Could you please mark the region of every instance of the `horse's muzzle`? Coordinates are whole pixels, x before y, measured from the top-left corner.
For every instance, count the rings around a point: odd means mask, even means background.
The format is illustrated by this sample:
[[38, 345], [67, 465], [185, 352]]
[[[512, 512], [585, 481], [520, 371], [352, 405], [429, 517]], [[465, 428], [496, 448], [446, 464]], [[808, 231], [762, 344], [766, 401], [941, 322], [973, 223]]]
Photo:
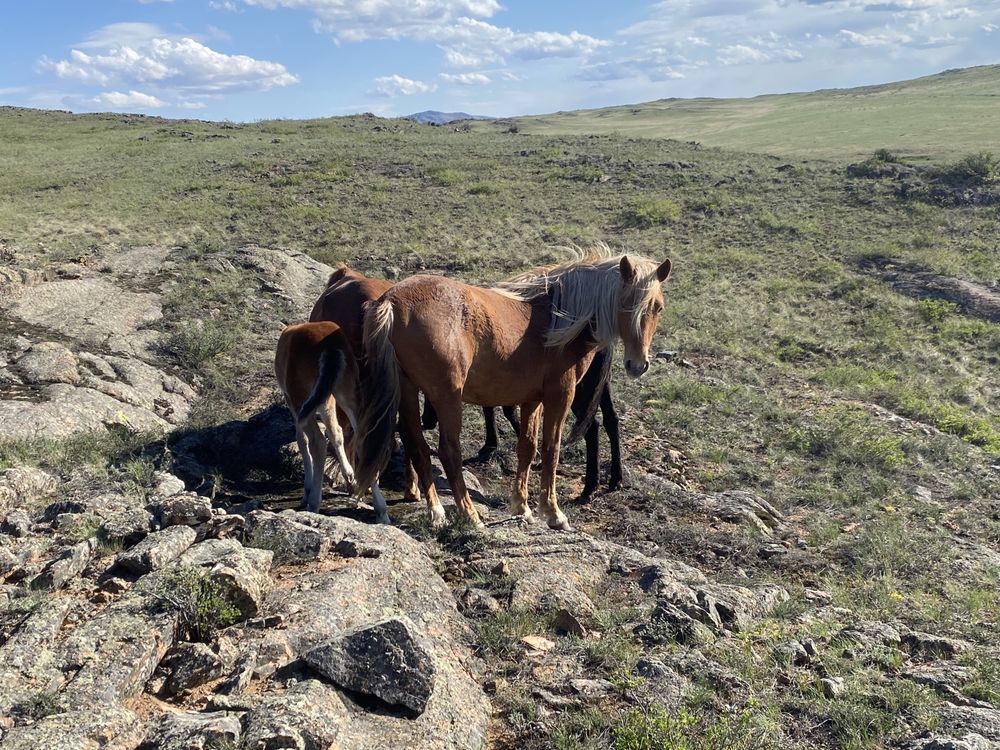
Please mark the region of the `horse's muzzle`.
[[643, 375], [649, 369], [649, 361], [647, 360], [640, 361], [626, 360], [625, 365], [626, 372], [632, 377], [637, 378]]

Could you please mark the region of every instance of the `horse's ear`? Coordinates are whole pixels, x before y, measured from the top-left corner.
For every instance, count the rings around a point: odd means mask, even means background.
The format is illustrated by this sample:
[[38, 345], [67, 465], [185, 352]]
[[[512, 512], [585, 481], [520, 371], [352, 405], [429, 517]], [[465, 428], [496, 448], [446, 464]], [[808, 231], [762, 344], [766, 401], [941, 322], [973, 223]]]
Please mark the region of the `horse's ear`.
[[669, 278], [672, 265], [670, 260], [667, 259], [657, 268], [656, 275], [659, 282], [664, 282]]
[[636, 274], [635, 269], [633, 265], [626, 255], [623, 255], [620, 262], [620, 274], [624, 283], [629, 284], [635, 280]]

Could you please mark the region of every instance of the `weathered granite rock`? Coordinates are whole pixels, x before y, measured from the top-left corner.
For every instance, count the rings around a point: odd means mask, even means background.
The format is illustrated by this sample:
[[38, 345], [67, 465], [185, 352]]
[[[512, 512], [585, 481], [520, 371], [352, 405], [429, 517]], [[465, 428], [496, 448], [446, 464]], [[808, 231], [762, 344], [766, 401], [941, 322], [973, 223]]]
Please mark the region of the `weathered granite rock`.
[[161, 525], [165, 527], [180, 525], [195, 526], [210, 520], [212, 516], [212, 504], [209, 498], [194, 493], [182, 492], [165, 499], [158, 507], [158, 513]]
[[69, 349], [62, 345], [54, 342], [41, 342], [35, 344], [22, 355], [17, 361], [17, 366], [22, 375], [24, 382], [32, 384], [57, 383], [66, 383], [75, 385], [80, 382], [81, 378], [77, 368], [77, 359]]
[[116, 562], [120, 567], [134, 574], [142, 575], [164, 567], [178, 558], [194, 543], [197, 537], [196, 531], [188, 526], [173, 526], [149, 535], [134, 547], [118, 555]]
[[54, 642], [71, 610], [72, 600], [61, 599], [36, 607], [0, 648], [0, 715], [7, 715], [13, 705], [32, 692], [52, 692], [62, 685], [64, 677], [60, 667], [61, 662], [53, 646]]
[[53, 477], [43, 470], [27, 467], [16, 467], [0, 472], [0, 513], [5, 512], [13, 506], [24, 507], [35, 501], [52, 493], [56, 489], [57, 483]]
[[160, 722], [151, 728], [138, 750], [214, 750], [221, 747], [238, 747], [242, 732], [239, 719], [235, 716], [216, 712], [207, 714], [182, 713], [165, 715]]
[[946, 703], [939, 710], [940, 726], [938, 730], [947, 736], [965, 736], [969, 734], [978, 735], [993, 743], [1000, 743], [1000, 710], [993, 708], [967, 707], [961, 707]]
[[363, 694], [372, 695], [391, 705], [401, 705], [417, 713], [423, 712], [433, 692], [435, 672], [432, 656], [412, 621], [404, 617], [395, 617], [360, 629], [317, 647], [303, 654], [303, 659], [314, 669], [328, 679], [341, 686]]
[[996, 750], [998, 745], [977, 734], [966, 734], [960, 739], [945, 737], [931, 737], [913, 741], [904, 746], [906, 750]]
[[32, 521], [27, 511], [19, 508], [8, 513], [0, 529], [5, 533], [17, 538], [22, 538], [29, 535]]
[[102, 704], [98, 703], [83, 709], [73, 710], [48, 716], [31, 725], [15, 727], [5, 735], [0, 745], [4, 750], [90, 750], [133, 750], [143, 738], [144, 726], [133, 712], [115, 704]]
[[181, 479], [167, 472], [157, 471], [154, 475], [155, 485], [152, 493], [157, 497], [165, 499], [179, 494], [185, 491], [185, 484]]
[[971, 645], [965, 641], [916, 631], [908, 631], [902, 635], [901, 644], [912, 652], [930, 656], [935, 656], [947, 658], [952, 658], [970, 649]]
[[86, 567], [90, 560], [93, 548], [89, 541], [82, 541], [63, 551], [61, 555], [47, 565], [31, 582], [31, 588], [45, 590], [53, 590], [61, 588], [71, 579], [79, 575]]
[[193, 566], [207, 568], [209, 577], [221, 587], [227, 599], [240, 610], [242, 618], [255, 617], [261, 609], [265, 596], [272, 584], [269, 572], [273, 558], [272, 551], [244, 547], [233, 539], [208, 539], [187, 550], [176, 562], [181, 566]]
[[291, 685], [287, 690], [266, 695], [259, 705], [245, 717], [244, 746], [255, 750], [260, 749], [295, 748], [303, 750], [326, 750], [337, 747], [350, 748], [357, 747], [345, 742], [337, 743], [341, 731], [350, 720], [348, 712], [335, 689], [315, 680], [308, 680]]
[[169, 672], [163, 689], [167, 695], [176, 695], [221, 677], [225, 671], [223, 660], [204, 643], [182, 643], [174, 646], [161, 663], [161, 669]]
[[139, 542], [150, 532], [153, 527], [154, 518], [149, 511], [141, 507], [130, 507], [116, 511], [102, 522], [99, 531], [99, 538], [109, 542], [117, 542], [126, 547], [132, 546]]
[[326, 556], [330, 550], [330, 539], [320, 531], [297, 521], [295, 511], [288, 511], [278, 514], [261, 511], [253, 511], [246, 516], [245, 537], [248, 545], [265, 548], [274, 552], [276, 561], [285, 563], [317, 560]]

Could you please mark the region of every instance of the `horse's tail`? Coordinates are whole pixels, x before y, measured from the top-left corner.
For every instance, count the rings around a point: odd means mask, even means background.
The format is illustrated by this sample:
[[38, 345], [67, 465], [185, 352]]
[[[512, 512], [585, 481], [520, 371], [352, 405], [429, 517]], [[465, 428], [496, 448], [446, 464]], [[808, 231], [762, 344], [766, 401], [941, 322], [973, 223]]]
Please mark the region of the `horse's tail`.
[[344, 337], [335, 335], [328, 335], [320, 344], [322, 348], [319, 357], [318, 375], [310, 394], [300, 408], [297, 420], [300, 426], [304, 426], [317, 410], [329, 397], [333, 392], [334, 388], [346, 369], [347, 361], [343, 348]]
[[358, 434], [355, 444], [357, 453], [355, 470], [358, 486], [364, 488], [371, 486], [390, 458], [400, 398], [400, 374], [395, 352], [389, 338], [394, 323], [394, 314], [391, 301], [384, 298], [369, 304], [364, 317], [363, 339], [366, 356], [363, 372], [360, 399], [361, 404], [358, 422]]
[[613, 355], [612, 346], [597, 351], [589, 367], [577, 387], [577, 394], [586, 396], [586, 400], [581, 409], [574, 409], [577, 419], [565, 444], [572, 444], [579, 440], [588, 430], [593, 422], [600, 405], [601, 395], [609, 380]]

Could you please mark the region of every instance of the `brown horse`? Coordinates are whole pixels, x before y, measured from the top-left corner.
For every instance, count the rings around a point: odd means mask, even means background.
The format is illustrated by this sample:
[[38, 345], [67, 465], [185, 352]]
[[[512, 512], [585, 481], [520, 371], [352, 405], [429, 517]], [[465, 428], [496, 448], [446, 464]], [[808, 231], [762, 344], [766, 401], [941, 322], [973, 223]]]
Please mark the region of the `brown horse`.
[[[278, 382], [295, 420], [296, 437], [304, 467], [304, 496], [302, 508], [316, 512], [321, 503], [323, 475], [328, 440], [332, 442], [342, 473], [353, 491], [355, 484], [354, 472], [346, 455], [342, 431], [336, 415], [339, 407], [356, 430], [358, 408], [357, 399], [358, 367], [350, 343], [339, 326], [331, 322], [312, 322], [292, 325], [285, 328], [279, 338], [275, 358], [275, 371]], [[380, 522], [390, 523], [385, 501], [376, 482], [371, 482], [377, 517]], [[325, 424], [328, 434], [324, 437], [315, 418], [317, 412]]]
[[367, 377], [359, 426], [360, 443], [356, 470], [361, 482], [375, 478], [388, 459], [398, 409], [405, 447], [414, 461], [433, 523], [443, 523], [444, 513], [431, 480], [429, 449], [419, 428], [418, 391], [431, 401], [439, 417], [439, 454], [458, 507], [475, 525], [482, 525], [466, 489], [462, 472], [459, 440], [463, 401], [483, 405], [521, 405], [521, 431], [518, 444], [518, 468], [510, 504], [511, 512], [529, 519], [528, 480], [540, 422], [542, 431], [542, 487], [539, 505], [550, 527], [568, 529], [569, 524], [556, 499], [555, 478], [562, 429], [579, 380], [588, 367], [595, 351], [623, 340], [626, 373], [637, 378], [649, 368], [648, 350], [663, 303], [661, 284], [670, 274], [670, 260], [658, 265], [649, 259], [611, 256], [604, 247], [598, 254], [548, 269], [542, 274], [506, 284], [504, 289], [483, 289], [438, 276], [414, 276], [394, 286], [366, 311], [364, 326]]

